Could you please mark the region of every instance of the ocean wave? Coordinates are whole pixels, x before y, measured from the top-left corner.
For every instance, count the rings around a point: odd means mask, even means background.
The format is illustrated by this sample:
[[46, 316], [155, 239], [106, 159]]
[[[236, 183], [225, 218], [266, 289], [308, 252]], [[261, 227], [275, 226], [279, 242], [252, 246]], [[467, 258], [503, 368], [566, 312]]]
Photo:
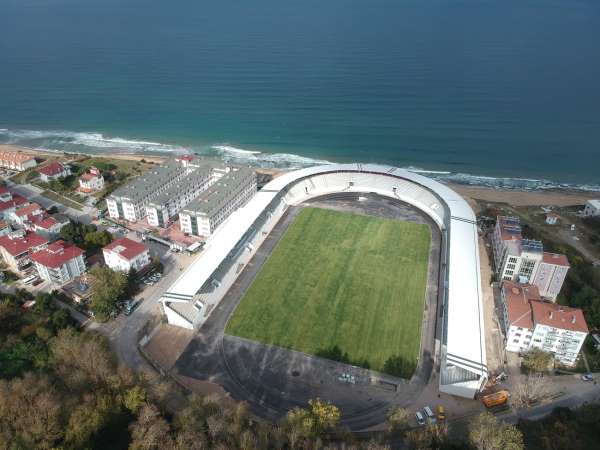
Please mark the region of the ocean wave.
[[307, 157], [294, 154], [280, 153], [264, 153], [260, 151], [244, 149], [228, 145], [212, 145], [210, 148], [218, 153], [223, 159], [258, 165], [263, 167], [286, 168], [290, 169], [306, 167], [323, 164], [331, 164], [331, 162], [326, 160]]
[[74, 146], [80, 146], [91, 150], [98, 149], [121, 149], [136, 153], [147, 151], [155, 152], [176, 153], [186, 153], [187, 149], [179, 146], [143, 140], [127, 139], [119, 137], [107, 137], [101, 133], [93, 132], [78, 132], [58, 130], [38, 131], [40, 130], [16, 130], [0, 129], [0, 136], [3, 137], [2, 142], [9, 144], [15, 144], [48, 150], [53, 150], [64, 151], [69, 149]]

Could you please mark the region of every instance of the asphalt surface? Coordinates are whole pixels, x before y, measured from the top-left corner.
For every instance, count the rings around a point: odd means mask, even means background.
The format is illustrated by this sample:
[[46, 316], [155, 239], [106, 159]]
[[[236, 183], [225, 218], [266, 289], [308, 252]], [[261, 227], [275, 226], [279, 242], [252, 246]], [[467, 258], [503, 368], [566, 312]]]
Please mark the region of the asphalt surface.
[[[434, 340], [437, 299], [437, 264], [431, 269], [424, 317], [422, 355], [415, 375], [408, 381], [340, 363], [277, 347], [266, 345], [232, 336], [224, 335], [223, 331], [229, 318], [245, 292], [285, 231], [303, 206], [318, 206], [364, 214], [408, 220], [429, 224], [433, 232], [431, 261], [439, 261], [439, 231], [427, 218], [411, 207], [386, 199], [370, 196], [364, 201], [358, 202], [355, 194], [349, 198], [347, 194], [310, 202], [289, 209], [270, 234], [228, 292], [177, 361], [173, 370], [180, 375], [203, 380], [209, 380], [222, 386], [237, 400], [247, 401], [255, 414], [271, 420], [277, 420], [294, 406], [305, 406], [309, 399], [318, 397], [333, 401], [344, 413], [342, 423], [352, 429], [362, 429], [384, 422], [391, 406], [412, 404], [430, 379], [433, 367]], [[339, 380], [344, 373], [354, 376], [354, 383]]]

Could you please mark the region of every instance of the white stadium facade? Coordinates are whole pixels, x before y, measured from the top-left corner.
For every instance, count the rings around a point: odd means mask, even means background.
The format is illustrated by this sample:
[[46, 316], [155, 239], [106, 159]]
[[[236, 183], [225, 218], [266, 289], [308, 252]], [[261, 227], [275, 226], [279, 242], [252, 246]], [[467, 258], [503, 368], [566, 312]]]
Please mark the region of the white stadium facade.
[[440, 292], [438, 300], [443, 321], [441, 334], [436, 346], [439, 351], [436, 360], [440, 366], [439, 388], [442, 392], [472, 399], [487, 380], [487, 373], [477, 226], [473, 210], [461, 196], [441, 183], [406, 170], [388, 166], [364, 164], [329, 164], [288, 172], [274, 179], [262, 188], [246, 205], [235, 212], [208, 241], [202, 254], [189, 266], [160, 299], [169, 323], [191, 329], [199, 328], [233, 283], [245, 265], [290, 205], [296, 205], [316, 197], [344, 192], [373, 193], [407, 203], [427, 214], [441, 230]]

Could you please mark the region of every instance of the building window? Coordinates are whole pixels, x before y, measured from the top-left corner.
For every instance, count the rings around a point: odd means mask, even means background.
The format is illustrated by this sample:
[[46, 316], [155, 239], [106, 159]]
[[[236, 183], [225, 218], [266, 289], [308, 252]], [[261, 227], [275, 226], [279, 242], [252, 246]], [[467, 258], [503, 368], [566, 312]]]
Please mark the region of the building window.
[[518, 339], [514, 339], [513, 342], [514, 343], [519, 343], [519, 340]]

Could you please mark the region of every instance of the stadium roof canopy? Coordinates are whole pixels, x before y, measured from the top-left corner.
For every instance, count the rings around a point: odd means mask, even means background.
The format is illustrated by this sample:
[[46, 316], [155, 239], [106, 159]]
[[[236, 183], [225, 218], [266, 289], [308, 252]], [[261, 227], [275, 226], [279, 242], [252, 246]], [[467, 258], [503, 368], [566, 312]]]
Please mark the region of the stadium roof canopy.
[[[434, 180], [410, 171], [388, 166], [364, 164], [330, 164], [302, 169], [286, 173], [272, 180], [251, 199], [247, 205], [233, 213], [208, 241], [203, 252], [182, 274], [162, 297], [162, 302], [191, 300], [243, 238], [261, 215], [277, 197], [281, 198], [295, 186], [312, 178], [327, 174], [352, 179], [343, 190], [349, 192], [372, 192], [404, 201], [425, 212], [435, 221], [443, 232], [442, 257], [445, 264], [441, 271], [445, 278], [442, 283], [445, 293], [440, 298], [443, 303], [444, 329], [441, 344], [441, 362], [440, 389], [447, 393], [469, 397], [473, 397], [487, 377], [477, 226], [473, 210], [461, 196], [446, 186]], [[340, 192], [339, 188], [333, 187], [329, 191], [317, 193], [305, 199], [329, 193]], [[395, 184], [405, 186], [396, 190]]]

